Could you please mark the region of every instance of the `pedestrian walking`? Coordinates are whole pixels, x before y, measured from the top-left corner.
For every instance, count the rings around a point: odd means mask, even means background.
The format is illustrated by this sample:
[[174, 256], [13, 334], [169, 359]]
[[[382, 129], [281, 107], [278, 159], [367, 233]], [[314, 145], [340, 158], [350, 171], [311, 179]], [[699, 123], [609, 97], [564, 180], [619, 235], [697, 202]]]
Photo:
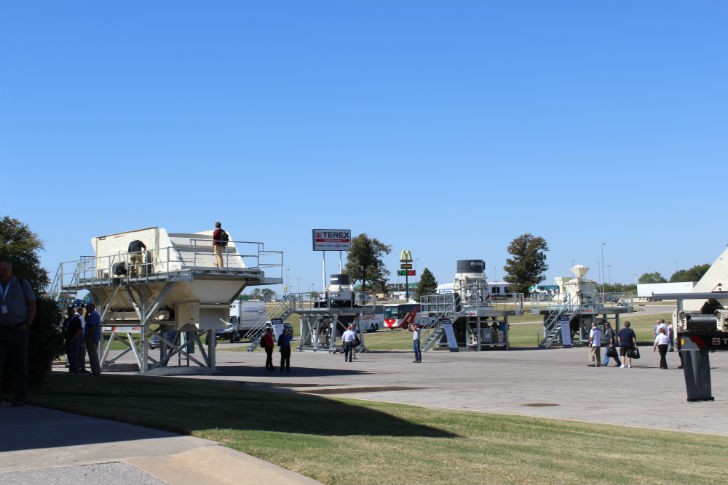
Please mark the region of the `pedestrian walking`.
[[659, 350], [660, 358], [660, 368], [667, 369], [668, 367], [666, 359], [667, 349], [668, 351], [669, 338], [666, 334], [664, 328], [660, 328], [658, 331], [658, 335], [655, 338], [653, 346], [653, 353], [655, 350]]
[[618, 352], [616, 348], [616, 336], [614, 331], [611, 327], [610, 323], [607, 321], [604, 323], [605, 327], [604, 334], [605, 354], [603, 360], [603, 364], [605, 367], [608, 366], [610, 357], [614, 359], [616, 367], [620, 367], [622, 363], [619, 358]]
[[346, 331], [342, 334], [342, 339], [344, 350], [344, 354], [345, 362], [352, 362], [356, 337], [353, 325], [349, 325]]
[[632, 349], [636, 347], [637, 343], [636, 339], [636, 335], [631, 328], [631, 323], [627, 320], [624, 327], [619, 332], [617, 337], [620, 348], [620, 355], [623, 359], [621, 368], [625, 368], [625, 363], [627, 363], [626, 367], [631, 368], [632, 366], [632, 359], [631, 355]]
[[272, 355], [275, 344], [273, 333], [273, 328], [267, 327], [264, 334], [261, 339], [261, 343], [266, 353], [266, 370], [271, 371], [275, 370], [272, 360]]
[[592, 326], [589, 337], [590, 358], [588, 366], [601, 367], [601, 355], [600, 355], [602, 335], [601, 330], [597, 326], [596, 322], [592, 322]]

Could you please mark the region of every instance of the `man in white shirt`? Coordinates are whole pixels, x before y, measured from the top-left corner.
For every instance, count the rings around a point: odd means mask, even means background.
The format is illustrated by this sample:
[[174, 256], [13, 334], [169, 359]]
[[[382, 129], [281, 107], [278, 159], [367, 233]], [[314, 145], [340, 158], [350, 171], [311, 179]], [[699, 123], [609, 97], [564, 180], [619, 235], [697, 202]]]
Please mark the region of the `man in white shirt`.
[[413, 333], [413, 348], [415, 356], [413, 363], [421, 363], [421, 353], [420, 340], [421, 328], [419, 324], [413, 324], [415, 325], [410, 325], [410, 329]]
[[345, 361], [352, 362], [353, 352], [355, 342], [356, 338], [356, 334], [353, 329], [353, 325], [349, 325], [346, 331], [342, 334], [342, 339], [344, 346], [344, 351]]
[[592, 322], [592, 328], [590, 332], [589, 338], [590, 356], [590, 361], [589, 366], [601, 367], [601, 344], [602, 334], [601, 330], [597, 327], [596, 322]]

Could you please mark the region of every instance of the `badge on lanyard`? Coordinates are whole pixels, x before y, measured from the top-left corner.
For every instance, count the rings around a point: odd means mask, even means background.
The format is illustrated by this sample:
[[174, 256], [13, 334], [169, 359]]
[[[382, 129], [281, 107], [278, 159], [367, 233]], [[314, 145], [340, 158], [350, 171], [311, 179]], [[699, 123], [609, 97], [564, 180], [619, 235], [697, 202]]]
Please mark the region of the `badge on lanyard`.
[[0, 295], [2, 296], [2, 301], [3, 303], [0, 309], [1, 314], [7, 314], [8, 312], [8, 307], [6, 303], [7, 297], [8, 292], [11, 284], [11, 282], [8, 282], [8, 284], [4, 289], [0, 283], [0, 289], [3, 291], [0, 291]]

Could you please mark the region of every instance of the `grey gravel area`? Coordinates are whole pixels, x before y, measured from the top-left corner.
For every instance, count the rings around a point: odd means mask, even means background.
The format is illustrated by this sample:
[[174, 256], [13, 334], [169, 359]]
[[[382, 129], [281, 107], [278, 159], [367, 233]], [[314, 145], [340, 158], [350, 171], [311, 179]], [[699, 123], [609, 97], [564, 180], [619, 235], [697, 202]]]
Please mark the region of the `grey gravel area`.
[[117, 462], [65, 467], [55, 467], [15, 472], [11, 472], [0, 474], [0, 482], [4, 485], [33, 485], [37, 484], [70, 485], [127, 485], [131, 484], [138, 485], [170, 485], [165, 482], [161, 481], [133, 466]]

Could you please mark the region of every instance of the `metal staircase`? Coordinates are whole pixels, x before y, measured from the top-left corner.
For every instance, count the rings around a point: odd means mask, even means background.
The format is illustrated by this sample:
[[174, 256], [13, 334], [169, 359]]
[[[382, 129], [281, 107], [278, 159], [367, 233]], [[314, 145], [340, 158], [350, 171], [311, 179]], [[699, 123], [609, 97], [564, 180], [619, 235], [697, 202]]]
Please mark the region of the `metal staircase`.
[[290, 302], [286, 301], [282, 301], [275, 307], [266, 313], [266, 315], [259, 320], [257, 324], [244, 335], [243, 338], [250, 338], [250, 343], [247, 349], [248, 352], [253, 352], [259, 347], [261, 338], [265, 332], [267, 326], [267, 322], [275, 318], [279, 318], [285, 321], [294, 311], [294, 308]]
[[423, 344], [422, 351], [426, 352], [434, 347], [439, 344], [445, 333], [444, 329], [439, 322], [437, 327], [433, 328]]
[[559, 320], [562, 315], [569, 312], [569, 307], [565, 305], [554, 309], [550, 310], [548, 315], [544, 323], [545, 333], [544, 338], [539, 345], [540, 348], [550, 348], [553, 343], [557, 340], [560, 335], [561, 329], [560, 320]]
[[[78, 284], [79, 278], [79, 267], [75, 264], [73, 273], [64, 273], [64, 263], [60, 263], [49, 289], [49, 294], [52, 300], [57, 302], [60, 307], [67, 307], [73, 304], [74, 301], [77, 294], [77, 290], [71, 290], [64, 288], [67, 286], [74, 286]], [[67, 269], [69, 263], [65, 263]]]

